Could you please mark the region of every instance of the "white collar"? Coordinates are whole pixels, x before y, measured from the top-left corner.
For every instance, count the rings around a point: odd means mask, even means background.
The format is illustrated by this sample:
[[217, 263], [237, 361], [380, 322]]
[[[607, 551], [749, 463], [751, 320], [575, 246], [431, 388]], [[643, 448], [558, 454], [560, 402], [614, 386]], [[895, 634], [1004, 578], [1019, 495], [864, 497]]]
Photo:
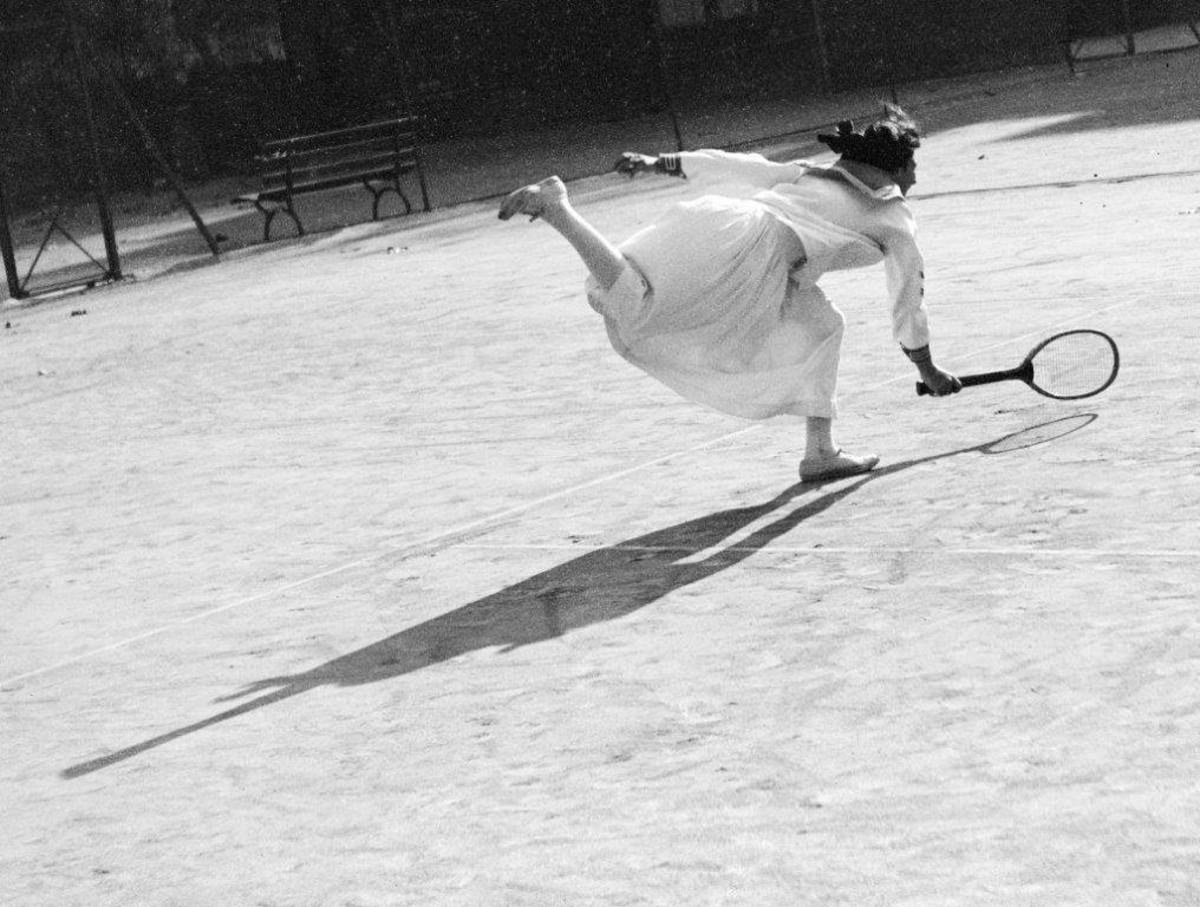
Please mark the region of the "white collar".
[[827, 165], [815, 165], [815, 169], [821, 169], [832, 175], [837, 175], [866, 195], [879, 200], [904, 199], [904, 195], [893, 179], [884, 171], [871, 165], [853, 161], [839, 160]]

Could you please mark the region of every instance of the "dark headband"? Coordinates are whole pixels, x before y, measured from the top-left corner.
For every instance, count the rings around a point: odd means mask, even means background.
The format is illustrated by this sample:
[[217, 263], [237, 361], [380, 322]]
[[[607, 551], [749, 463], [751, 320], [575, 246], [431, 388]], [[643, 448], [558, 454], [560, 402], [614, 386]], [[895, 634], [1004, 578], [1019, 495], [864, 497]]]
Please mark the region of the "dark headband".
[[868, 164], [888, 172], [893, 172], [906, 166], [913, 157], [915, 148], [920, 143], [915, 131], [911, 132], [892, 120], [880, 121], [868, 126], [863, 133], [855, 132], [853, 121], [845, 120], [838, 123], [836, 134], [818, 134], [818, 140], [846, 159]]

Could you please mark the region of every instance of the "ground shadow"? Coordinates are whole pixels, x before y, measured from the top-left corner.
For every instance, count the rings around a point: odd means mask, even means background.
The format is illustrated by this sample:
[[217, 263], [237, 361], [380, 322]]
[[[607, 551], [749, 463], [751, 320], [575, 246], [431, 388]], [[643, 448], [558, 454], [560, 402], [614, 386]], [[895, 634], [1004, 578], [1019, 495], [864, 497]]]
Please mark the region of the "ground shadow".
[[[720, 511], [594, 550], [496, 592], [301, 673], [263, 679], [217, 702], [255, 697], [211, 717], [63, 770], [63, 778], [76, 778], [123, 761], [197, 731], [324, 685], [351, 686], [392, 679], [476, 650], [497, 648], [505, 652], [560, 636], [588, 625], [620, 619], [675, 591], [734, 566], [867, 485], [910, 468], [969, 453], [998, 454], [1047, 443], [1089, 426], [1098, 417], [1088, 412], [1043, 423], [986, 443], [892, 464], [859, 478], [821, 485], [794, 484], [763, 504]], [[736, 533], [778, 511], [778, 516], [735, 544], [719, 547]], [[718, 549], [699, 559], [695, 557], [714, 548]]]

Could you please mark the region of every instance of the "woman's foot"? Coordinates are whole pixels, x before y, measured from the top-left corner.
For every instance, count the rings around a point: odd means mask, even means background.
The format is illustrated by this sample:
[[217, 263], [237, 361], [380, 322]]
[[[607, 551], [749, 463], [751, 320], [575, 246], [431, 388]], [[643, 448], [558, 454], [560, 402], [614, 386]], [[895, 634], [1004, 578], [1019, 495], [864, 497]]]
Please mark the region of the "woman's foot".
[[502, 203], [498, 216], [502, 220], [507, 220], [518, 214], [527, 214], [534, 221], [552, 207], [560, 207], [567, 201], [567, 190], [560, 177], [552, 176], [535, 184], [531, 184], [520, 188], [509, 194]]
[[857, 457], [847, 454], [840, 449], [830, 453], [813, 456], [807, 456], [802, 459], [799, 468], [801, 482], [819, 482], [859, 475], [870, 471], [878, 464], [880, 457], [872, 455]]

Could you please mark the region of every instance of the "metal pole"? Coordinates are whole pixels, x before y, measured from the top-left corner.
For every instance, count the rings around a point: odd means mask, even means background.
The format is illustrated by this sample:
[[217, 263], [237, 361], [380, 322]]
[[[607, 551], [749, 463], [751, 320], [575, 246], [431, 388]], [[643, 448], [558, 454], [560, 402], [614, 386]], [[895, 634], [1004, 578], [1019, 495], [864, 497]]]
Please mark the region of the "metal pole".
[[[400, 52], [399, 23], [393, 0], [382, 0], [387, 20], [389, 52], [392, 61], [401, 110], [397, 111], [398, 115], [416, 117], [410, 92], [408, 74]], [[418, 117], [413, 128], [414, 140], [413, 154], [417, 162], [416, 170], [419, 184], [422, 195], [423, 207], [426, 212], [431, 211], [431, 207], [420, 147], [420, 121]]]
[[1131, 56], [1135, 54], [1135, 42], [1131, 10], [1129, 0], [1123, 0], [1122, 5], [1126, 37], [1127, 53]]
[[899, 31], [899, 18], [896, 13], [895, 4], [891, 3], [889, 7], [889, 27], [888, 46], [889, 60], [888, 64], [891, 99], [893, 104], [899, 106], [899, 102], [897, 90], [897, 73], [899, 56], [897, 46]]
[[22, 295], [20, 278], [17, 269], [14, 246], [10, 229], [8, 212], [5, 197], [3, 174], [0, 172], [0, 251], [2, 255], [7, 281], [12, 298], [17, 299]]
[[220, 251], [218, 244], [183, 188], [179, 179], [161, 152], [156, 142], [113, 73], [105, 61], [97, 56], [97, 66], [142, 138], [144, 146], [156, 163], [178, 198], [184, 206], [204, 239], [214, 257], [219, 257]]
[[817, 46], [820, 61], [823, 87], [826, 92], [832, 91], [832, 74], [821, 8], [821, 0], [811, 0], [812, 19], [816, 34]]
[[109, 204], [107, 186], [90, 92], [87, 79], [81, 38], [68, 3], [63, 0], [61, 8], [71, 40], [77, 77], [79, 82], [94, 173], [93, 182], [108, 264], [108, 277], [113, 280], [122, 280], [121, 266]]
[[[668, 73], [665, 63], [660, 32], [659, 10], [652, 8], [649, 12], [649, 27], [650, 45], [663, 96], [666, 103], [675, 138], [677, 151], [684, 151], [685, 147], [673, 96], [668, 79]], [[648, 0], [649, 3], [657, 0]]]
[[[174, 172], [160, 151], [157, 144], [104, 59], [91, 46], [99, 72], [105, 79], [114, 95], [121, 104], [140, 135], [147, 150], [155, 160], [164, 176], [190, 215], [214, 257], [220, 257], [219, 246], [187, 195]], [[114, 280], [121, 278], [119, 261], [116, 257], [116, 246], [107, 201], [107, 191], [103, 178], [92, 110], [90, 95], [87, 89], [83, 47], [86, 39], [79, 33], [68, 0], [61, 0], [61, 5], [71, 36], [84, 98], [96, 167], [101, 217]]]

